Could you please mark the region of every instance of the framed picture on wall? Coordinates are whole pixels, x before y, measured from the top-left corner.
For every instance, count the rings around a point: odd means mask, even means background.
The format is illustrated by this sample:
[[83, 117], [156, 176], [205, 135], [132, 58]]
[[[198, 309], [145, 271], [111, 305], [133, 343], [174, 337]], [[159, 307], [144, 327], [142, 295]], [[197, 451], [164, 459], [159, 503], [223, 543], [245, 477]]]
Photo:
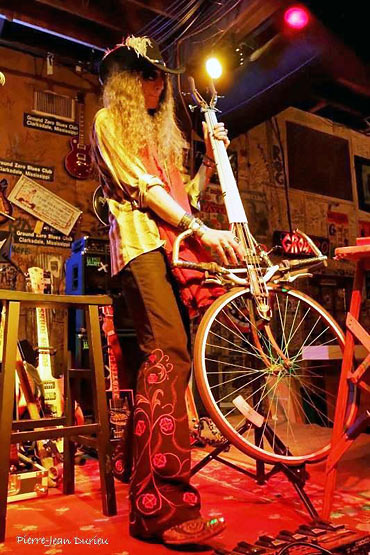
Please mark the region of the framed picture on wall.
[[359, 209], [370, 213], [370, 159], [365, 158], [357, 156], [354, 156], [355, 160], [356, 182], [357, 188]]

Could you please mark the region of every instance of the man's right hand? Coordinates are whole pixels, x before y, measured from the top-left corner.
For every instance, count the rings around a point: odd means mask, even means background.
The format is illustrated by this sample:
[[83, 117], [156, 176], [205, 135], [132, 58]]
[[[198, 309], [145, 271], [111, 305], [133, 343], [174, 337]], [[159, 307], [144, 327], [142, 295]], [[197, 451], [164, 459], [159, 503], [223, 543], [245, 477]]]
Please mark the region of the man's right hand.
[[246, 254], [244, 249], [235, 236], [231, 231], [223, 230], [216, 230], [207, 227], [201, 236], [198, 236], [199, 240], [203, 245], [217, 252], [222, 262], [226, 265], [237, 265], [241, 262], [244, 262]]

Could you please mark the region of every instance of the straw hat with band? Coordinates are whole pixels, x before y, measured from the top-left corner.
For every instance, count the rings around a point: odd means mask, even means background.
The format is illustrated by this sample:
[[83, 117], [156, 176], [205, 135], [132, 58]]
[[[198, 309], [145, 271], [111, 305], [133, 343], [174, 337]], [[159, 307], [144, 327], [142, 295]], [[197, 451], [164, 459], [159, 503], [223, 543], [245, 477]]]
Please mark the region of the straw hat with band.
[[106, 52], [100, 64], [99, 71], [99, 79], [101, 84], [105, 84], [110, 74], [115, 71], [132, 70], [143, 70], [154, 67], [164, 72], [172, 74], [179, 74], [184, 72], [185, 68], [181, 67], [172, 69], [166, 66], [158, 45], [154, 40], [147, 37], [136, 37], [130, 36], [122, 43], [117, 45], [112, 49]]

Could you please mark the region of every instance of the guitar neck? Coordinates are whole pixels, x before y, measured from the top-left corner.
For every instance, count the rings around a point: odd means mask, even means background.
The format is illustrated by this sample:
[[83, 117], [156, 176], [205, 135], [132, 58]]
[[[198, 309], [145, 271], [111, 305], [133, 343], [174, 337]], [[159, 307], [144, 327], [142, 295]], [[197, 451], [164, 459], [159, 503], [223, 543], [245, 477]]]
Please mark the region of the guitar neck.
[[[54, 378], [52, 371], [49, 338], [47, 316], [47, 309], [40, 307], [36, 307], [36, 314], [37, 336], [39, 351], [39, 356], [38, 369], [41, 380], [43, 382], [45, 407], [48, 413], [50, 412], [52, 416], [61, 416], [63, 412], [62, 388], [63, 388], [62, 380]], [[31, 266], [28, 270], [30, 285], [33, 292], [44, 294], [45, 286], [45, 272], [40, 268]]]
[[227, 153], [226, 148], [223, 142], [214, 138], [213, 131], [217, 121], [216, 115], [214, 109], [206, 109], [204, 112], [206, 121], [209, 131], [217, 170], [228, 218], [230, 224], [239, 223], [248, 223], [247, 217], [243, 205]]
[[36, 309], [37, 332], [38, 340], [38, 344], [41, 349], [39, 355], [39, 371], [42, 381], [53, 379], [51, 365], [51, 359], [49, 349], [49, 336], [47, 326], [47, 322], [46, 309], [38, 307]]
[[79, 108], [79, 136], [78, 134], [79, 145], [82, 146], [85, 144], [84, 133], [84, 115], [83, 104], [78, 104]]

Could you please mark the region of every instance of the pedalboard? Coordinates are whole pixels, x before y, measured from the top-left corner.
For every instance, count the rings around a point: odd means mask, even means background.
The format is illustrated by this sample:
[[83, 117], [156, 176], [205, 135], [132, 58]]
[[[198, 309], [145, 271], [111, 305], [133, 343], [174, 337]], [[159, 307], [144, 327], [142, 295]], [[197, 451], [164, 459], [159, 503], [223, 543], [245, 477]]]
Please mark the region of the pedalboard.
[[282, 552], [287, 555], [309, 555], [324, 553], [320, 549], [320, 547], [333, 555], [370, 555], [370, 535], [354, 530], [350, 529], [343, 525], [338, 525], [321, 521], [317, 521], [310, 524], [299, 526], [295, 533], [288, 530], [282, 530], [275, 536], [271, 536], [266, 534], [259, 537], [254, 544], [244, 541], [239, 542], [232, 550], [217, 547], [214, 551], [214, 555], [278, 555]]

